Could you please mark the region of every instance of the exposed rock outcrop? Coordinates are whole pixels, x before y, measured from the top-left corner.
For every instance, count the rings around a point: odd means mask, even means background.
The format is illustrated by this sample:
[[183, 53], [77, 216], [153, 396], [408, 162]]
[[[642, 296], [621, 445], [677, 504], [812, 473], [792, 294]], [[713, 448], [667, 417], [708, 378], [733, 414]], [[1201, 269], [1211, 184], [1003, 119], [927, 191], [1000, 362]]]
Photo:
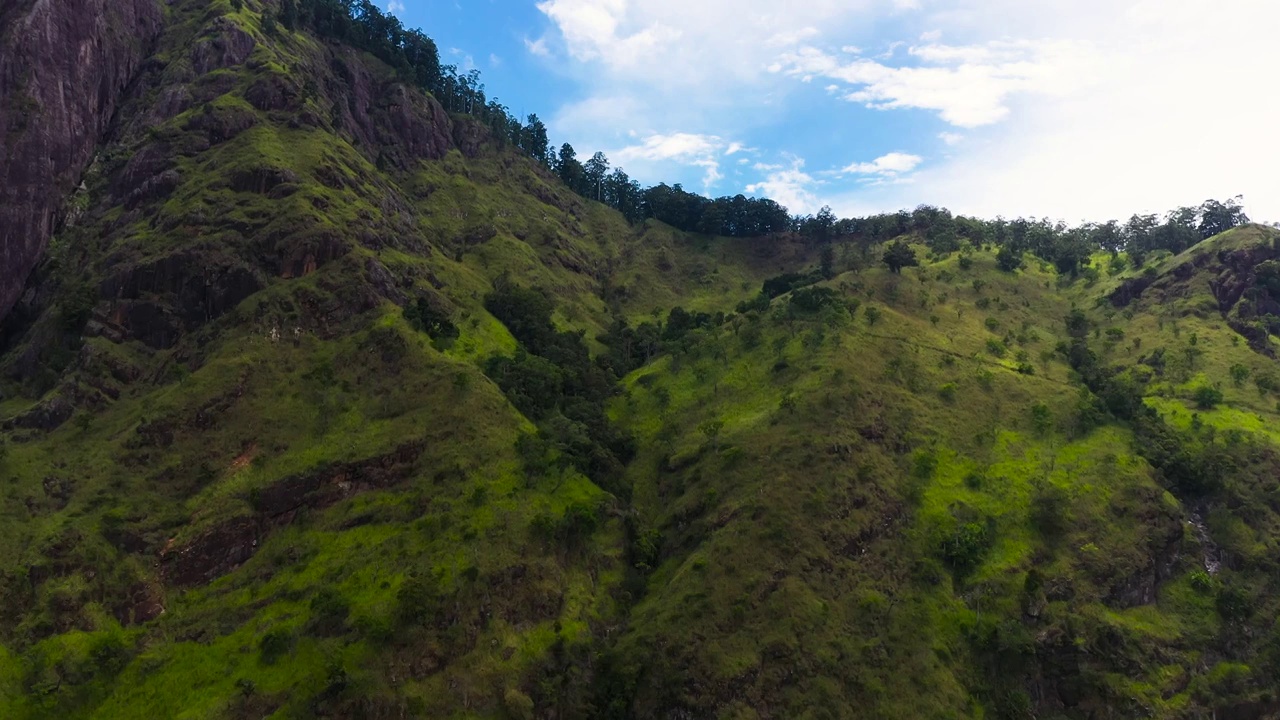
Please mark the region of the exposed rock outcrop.
[[179, 547], [165, 547], [160, 556], [162, 577], [167, 585], [185, 587], [207, 583], [232, 570], [251, 558], [272, 528], [290, 523], [300, 509], [328, 507], [358, 492], [390, 487], [408, 477], [423, 449], [422, 444], [409, 444], [385, 455], [358, 462], [333, 464], [309, 473], [285, 478], [253, 494], [251, 502], [255, 510], [253, 515], [234, 518], [218, 525]]
[[42, 0], [10, 6], [0, 16], [0, 318], [7, 314], [22, 292], [27, 277], [41, 257], [60, 220], [64, 198], [77, 186], [122, 98], [162, 27], [162, 16], [157, 0]]
[[170, 348], [184, 331], [193, 329], [221, 316], [265, 285], [256, 274], [242, 265], [229, 261], [220, 262], [200, 252], [178, 252], [147, 263], [124, 269], [107, 278], [100, 287], [100, 295], [112, 303], [110, 321], [127, 331], [129, 335], [155, 348]]

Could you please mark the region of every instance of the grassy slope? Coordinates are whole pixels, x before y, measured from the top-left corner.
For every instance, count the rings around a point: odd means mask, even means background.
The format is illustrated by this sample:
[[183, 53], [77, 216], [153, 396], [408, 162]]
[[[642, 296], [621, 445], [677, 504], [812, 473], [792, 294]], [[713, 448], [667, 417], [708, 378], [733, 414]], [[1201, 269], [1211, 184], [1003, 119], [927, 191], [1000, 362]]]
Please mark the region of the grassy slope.
[[[1054, 346], [1066, 336], [1060, 319], [1073, 303], [1092, 309], [1105, 285], [1065, 284], [1036, 266], [1012, 275], [996, 272], [992, 256], [980, 252], [968, 272], [948, 260], [894, 277], [879, 269], [843, 275], [828, 283], [863, 307], [856, 317], [796, 320], [777, 310], [756, 321], [760, 340], [743, 343], [747, 330], [722, 329], [687, 352], [636, 372], [614, 412], [648, 441], [631, 469], [639, 513], [664, 532], [671, 557], [658, 571], [616, 652], [639, 686], [628, 687], [644, 710], [674, 704], [731, 717], [826, 716], [820, 708], [864, 708], [869, 716], [936, 717], [989, 713], [1018, 715], [1033, 700], [1019, 678], [1026, 668], [1000, 665], [1008, 645], [1050, 658], [1062, 647], [1099, 654], [1089, 705], [1174, 717], [1202, 706], [1206, 691], [1187, 674], [1208, 661], [1201, 648], [1222, 629], [1210, 597], [1187, 584], [1200, 558], [1179, 558], [1154, 603], [1129, 608], [1115, 599], [1132, 577], [1154, 573], [1148, 549], [1181, 537], [1178, 521], [1190, 511], [1164, 490], [1122, 426], [1111, 425], [1082, 434], [1074, 430], [1077, 390]], [[1203, 299], [1191, 296], [1184, 307], [1135, 308], [1127, 322], [1106, 306], [1095, 310], [1098, 322], [1124, 324], [1126, 347], [1107, 342], [1109, 359], [1132, 364], [1133, 347], [1152, 348], [1195, 333], [1204, 351], [1189, 377], [1152, 385], [1156, 393], [1186, 396], [1188, 382], [1224, 383], [1230, 365], [1243, 362], [1260, 372], [1275, 364], [1249, 351], [1215, 314], [1187, 312]], [[1205, 423], [1274, 435], [1274, 401], [1248, 389], [1226, 388], [1228, 408], [1202, 414]], [[939, 547], [963, 523], [989, 523], [991, 545], [962, 579], [938, 566]], [[1027, 573], [1034, 567], [1049, 590], [1034, 621], [1025, 617]], [[1054, 533], [1033, 517], [1038, 502], [1063, 518]], [[1036, 370], [1033, 377], [1014, 373], [1011, 359], [1022, 349]], [[722, 419], [725, 428], [714, 442], [698, 430], [707, 419]], [[1004, 337], [1011, 350], [995, 358], [987, 341]], [[1153, 396], [1149, 402], [1167, 412], [1180, 401]], [[881, 308], [879, 322], [869, 324], [865, 307]], [[1235, 243], [1248, 228], [1208, 244]], [[1037, 423], [1034, 405], [1049, 410]]]
[[[64, 263], [96, 278], [95, 255], [137, 261], [195, 247], [245, 263], [263, 252], [255, 239], [293, 229], [377, 232], [400, 241], [358, 245], [306, 278], [282, 278], [170, 352], [92, 339], [89, 345], [137, 366], [145, 380], [128, 384], [120, 398], [51, 433], [7, 443], [0, 564], [17, 611], [0, 648], [0, 716], [120, 717], [306, 716], [321, 707], [340, 714], [515, 717], [565, 691], [546, 687], [564, 658], [614, 683], [603, 697], [645, 717], [678, 709], [725, 717], [1015, 715], [1038, 686], [1080, 681], [1084, 708], [1175, 717], [1210, 702], [1192, 679], [1217, 663], [1200, 649], [1221, 630], [1213, 599], [1190, 584], [1197, 557], [1182, 557], [1154, 603], [1131, 607], [1107, 599], [1150, 564], [1149, 548], [1189, 510], [1162, 489], [1121, 424], [1075, 432], [1076, 387], [1054, 345], [1066, 338], [1062, 317], [1073, 302], [1126, 334], [1107, 349], [1109, 360], [1131, 364], [1154, 347], [1182, 348], [1193, 334], [1204, 353], [1154, 386], [1150, 402], [1178, 423], [1191, 423], [1187, 401], [1197, 383], [1221, 383], [1228, 403], [1199, 422], [1267, 432], [1276, 422], [1274, 400], [1228, 380], [1233, 363], [1262, 374], [1274, 363], [1250, 352], [1199, 298], [1117, 312], [1094, 302], [1118, 279], [1069, 284], [1037, 266], [1005, 275], [985, 251], [965, 270], [954, 256], [896, 276], [873, 267], [829, 281], [847, 305], [822, 317], [792, 316], [783, 297], [768, 312], [712, 329], [628, 377], [610, 413], [641, 440], [628, 474], [635, 496], [629, 509], [578, 475], [528, 482], [512, 446], [529, 426], [476, 367], [515, 342], [481, 302], [501, 274], [552, 293], [561, 325], [595, 336], [610, 323], [607, 294], [634, 323], [673, 308], [729, 312], [774, 274], [808, 268], [817, 259], [802, 245], [688, 237], [658, 225], [631, 229], [615, 213], [571, 195], [521, 158], [492, 148], [478, 160], [457, 153], [404, 171], [383, 171], [338, 131], [290, 128], [237, 99], [258, 75], [316, 62], [326, 51], [298, 35], [256, 49], [255, 62], [215, 104], [256, 114], [257, 125], [228, 142], [178, 161], [184, 184], [96, 247], [88, 239], [124, 214], [105, 199], [106, 171], [89, 188], [99, 214], [62, 241]], [[328, 463], [376, 458], [408, 442], [425, 443], [409, 479], [389, 490], [357, 494], [272, 531], [248, 563], [210, 585], [188, 591], [159, 584], [154, 553], [253, 512], [254, 491]], [[439, 293], [457, 307], [461, 338], [443, 351], [412, 330], [386, 297], [330, 323], [315, 309], [362, 304], [372, 268], [385, 268], [406, 291]], [[557, 547], [530, 530], [534, 519], [584, 500], [604, 507], [605, 525], [583, 546]], [[627, 611], [623, 514], [662, 537], [646, 593]], [[301, 190], [282, 202], [225, 187], [236, 172], [267, 166], [296, 172]], [[140, 587], [163, 600], [165, 615], [125, 629], [111, 614], [113, 599]], [[434, 588], [433, 621], [405, 629], [396, 595], [414, 573]], [[990, 539], [961, 572], [939, 549], [973, 523]], [[162, 52], [177, 55], [206, 17], [185, 3]], [[1077, 665], [1034, 678], [1015, 664], [1023, 647]], [[1263, 553], [1274, 540], [1252, 536], [1225, 517], [1212, 518], [1243, 552]], [[1052, 497], [1067, 522], [1050, 534], [1031, 515]], [[122, 527], [146, 541], [147, 552], [125, 552], [107, 538]], [[172, 443], [138, 443], [139, 429], [157, 421], [173, 431]], [[410, 205], [416, 226], [402, 238], [388, 196]], [[68, 479], [75, 489], [64, 508], [47, 491], [46, 478]], [[179, 142], [193, 110], [155, 131]], [[335, 594], [348, 611], [336, 630], [325, 615]], [[349, 180], [337, 190], [317, 180], [322, 167]], [[257, 34], [257, 14], [245, 9], [233, 17]], [[461, 241], [482, 225], [495, 231], [476, 245]], [[5, 417], [20, 412], [31, 399], [5, 400]], [[331, 111], [324, 96], [307, 100], [323, 117]], [[1034, 566], [1045, 590], [1025, 591]], [[217, 226], [245, 229], [204, 241]], [[1249, 242], [1240, 231], [1215, 243]], [[128, 157], [128, 140], [107, 153]]]

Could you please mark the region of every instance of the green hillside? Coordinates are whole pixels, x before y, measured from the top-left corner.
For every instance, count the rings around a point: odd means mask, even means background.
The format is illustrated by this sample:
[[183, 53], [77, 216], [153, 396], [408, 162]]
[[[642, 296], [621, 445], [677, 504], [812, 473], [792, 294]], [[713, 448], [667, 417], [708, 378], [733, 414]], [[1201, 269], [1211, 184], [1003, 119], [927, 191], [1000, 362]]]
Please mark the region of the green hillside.
[[[830, 718], [1272, 717], [1280, 712], [1280, 369], [1275, 358], [1280, 309], [1280, 231], [1249, 224], [1140, 265], [1102, 251], [1069, 270], [1029, 252], [1016, 270], [996, 239], [941, 242], [931, 229], [728, 237], [687, 232], [586, 200], [473, 114], [451, 112], [372, 54], [279, 23], [256, 2], [179, 2], [110, 143], [103, 147], [17, 318], [5, 325], [0, 384], [0, 718], [130, 718]], [[881, 261], [891, 241], [909, 244], [920, 263], [894, 273]]]

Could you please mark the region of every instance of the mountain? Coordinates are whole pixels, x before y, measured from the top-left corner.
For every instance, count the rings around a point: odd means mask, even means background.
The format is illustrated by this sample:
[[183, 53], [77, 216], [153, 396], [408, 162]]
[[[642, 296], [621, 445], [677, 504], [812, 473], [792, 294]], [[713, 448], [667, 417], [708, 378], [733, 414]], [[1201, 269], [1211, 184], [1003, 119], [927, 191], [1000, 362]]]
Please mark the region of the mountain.
[[[1173, 251], [1134, 246], [1113, 254], [1080, 233], [979, 223], [929, 209], [855, 222], [814, 218], [753, 238], [703, 234], [709, 210], [653, 210], [647, 220], [585, 198], [487, 115], [432, 92], [357, 31], [378, 19], [360, 4], [295, 3], [82, 0], [12, 4], [0, 11], [0, 253], [0, 514], [0, 717], [725, 718], [860, 717], [1264, 718], [1280, 716], [1280, 366], [1280, 231], [1248, 223], [1178, 237]], [[668, 209], [693, 201], [667, 188]]]

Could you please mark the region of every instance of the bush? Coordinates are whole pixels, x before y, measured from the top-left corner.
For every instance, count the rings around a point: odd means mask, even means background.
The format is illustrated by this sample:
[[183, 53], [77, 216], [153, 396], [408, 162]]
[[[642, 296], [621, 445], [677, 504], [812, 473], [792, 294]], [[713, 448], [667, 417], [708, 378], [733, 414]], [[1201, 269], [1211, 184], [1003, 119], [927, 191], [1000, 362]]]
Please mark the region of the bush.
[[820, 287], [799, 289], [793, 292], [790, 301], [790, 306], [794, 311], [805, 314], [816, 313], [824, 308], [835, 304], [838, 300], [837, 292], [830, 288]]
[[411, 573], [402, 583], [396, 594], [396, 616], [400, 623], [406, 625], [424, 625], [433, 620], [440, 611], [441, 599], [437, 584], [433, 579], [418, 573]]
[[931, 450], [922, 450], [915, 453], [913, 459], [912, 476], [921, 480], [927, 480], [933, 477], [939, 464], [939, 461], [935, 452]]
[[1064, 533], [1070, 524], [1069, 512], [1070, 500], [1066, 491], [1054, 484], [1046, 482], [1037, 488], [1032, 500], [1030, 517], [1032, 524], [1047, 539], [1056, 539]]
[[1223, 401], [1223, 395], [1221, 391], [1211, 386], [1200, 386], [1193, 391], [1193, 399], [1199, 409], [1204, 410], [1210, 410], [1214, 408]]
[[1002, 270], [1006, 272], [1013, 272], [1022, 267], [1023, 263], [1022, 251], [1017, 251], [1008, 245], [1003, 245], [997, 255], [997, 266]]
[[986, 346], [989, 353], [998, 358], [1002, 358], [1007, 355], [1008, 349], [1004, 342], [993, 338], [987, 340]]
[[946, 402], [950, 403], [955, 401], [957, 391], [957, 387], [955, 383], [946, 383], [939, 388], [939, 396]]
[[1031, 409], [1031, 415], [1033, 426], [1038, 434], [1046, 434], [1053, 428], [1053, 418], [1050, 409], [1046, 404], [1041, 402], [1033, 405]]
[[291, 650], [295, 639], [292, 631], [284, 628], [280, 628], [270, 631], [259, 640], [260, 659], [264, 664], [272, 665]]
[[428, 335], [434, 340], [452, 340], [458, 338], [460, 334], [458, 327], [452, 322], [451, 313], [438, 307], [424, 297], [419, 297], [416, 302], [405, 308], [403, 312], [406, 319], [415, 329]]
[[1215, 583], [1213, 578], [1206, 570], [1195, 570], [1189, 574], [1189, 583], [1191, 587], [1199, 592], [1204, 593], [1210, 592], [1214, 587]]
[[991, 543], [991, 535], [986, 525], [978, 522], [969, 522], [958, 526], [954, 533], [944, 540], [940, 549], [943, 560], [948, 564], [959, 578], [964, 578], [979, 566]]
[[312, 599], [310, 603], [310, 608], [312, 613], [311, 628], [320, 634], [327, 635], [339, 633], [344, 629], [350, 609], [349, 604], [344, 597], [333, 589], [325, 587], [320, 589]]
[[865, 308], [864, 313], [869, 325], [873, 326], [881, 319], [882, 315], [881, 311], [875, 306], [870, 305]]
[[1228, 622], [1242, 621], [1248, 619], [1254, 612], [1253, 602], [1245, 592], [1238, 588], [1232, 587], [1224, 587], [1219, 591], [1215, 603], [1219, 615]]
[[1233, 383], [1237, 387], [1241, 387], [1250, 374], [1250, 369], [1242, 364], [1235, 364], [1230, 369], [1230, 373]]
[[533, 532], [546, 540], [558, 542], [568, 546], [573, 546], [590, 536], [599, 526], [598, 509], [580, 500], [569, 505], [558, 518], [544, 512], [538, 515], [532, 521]]

